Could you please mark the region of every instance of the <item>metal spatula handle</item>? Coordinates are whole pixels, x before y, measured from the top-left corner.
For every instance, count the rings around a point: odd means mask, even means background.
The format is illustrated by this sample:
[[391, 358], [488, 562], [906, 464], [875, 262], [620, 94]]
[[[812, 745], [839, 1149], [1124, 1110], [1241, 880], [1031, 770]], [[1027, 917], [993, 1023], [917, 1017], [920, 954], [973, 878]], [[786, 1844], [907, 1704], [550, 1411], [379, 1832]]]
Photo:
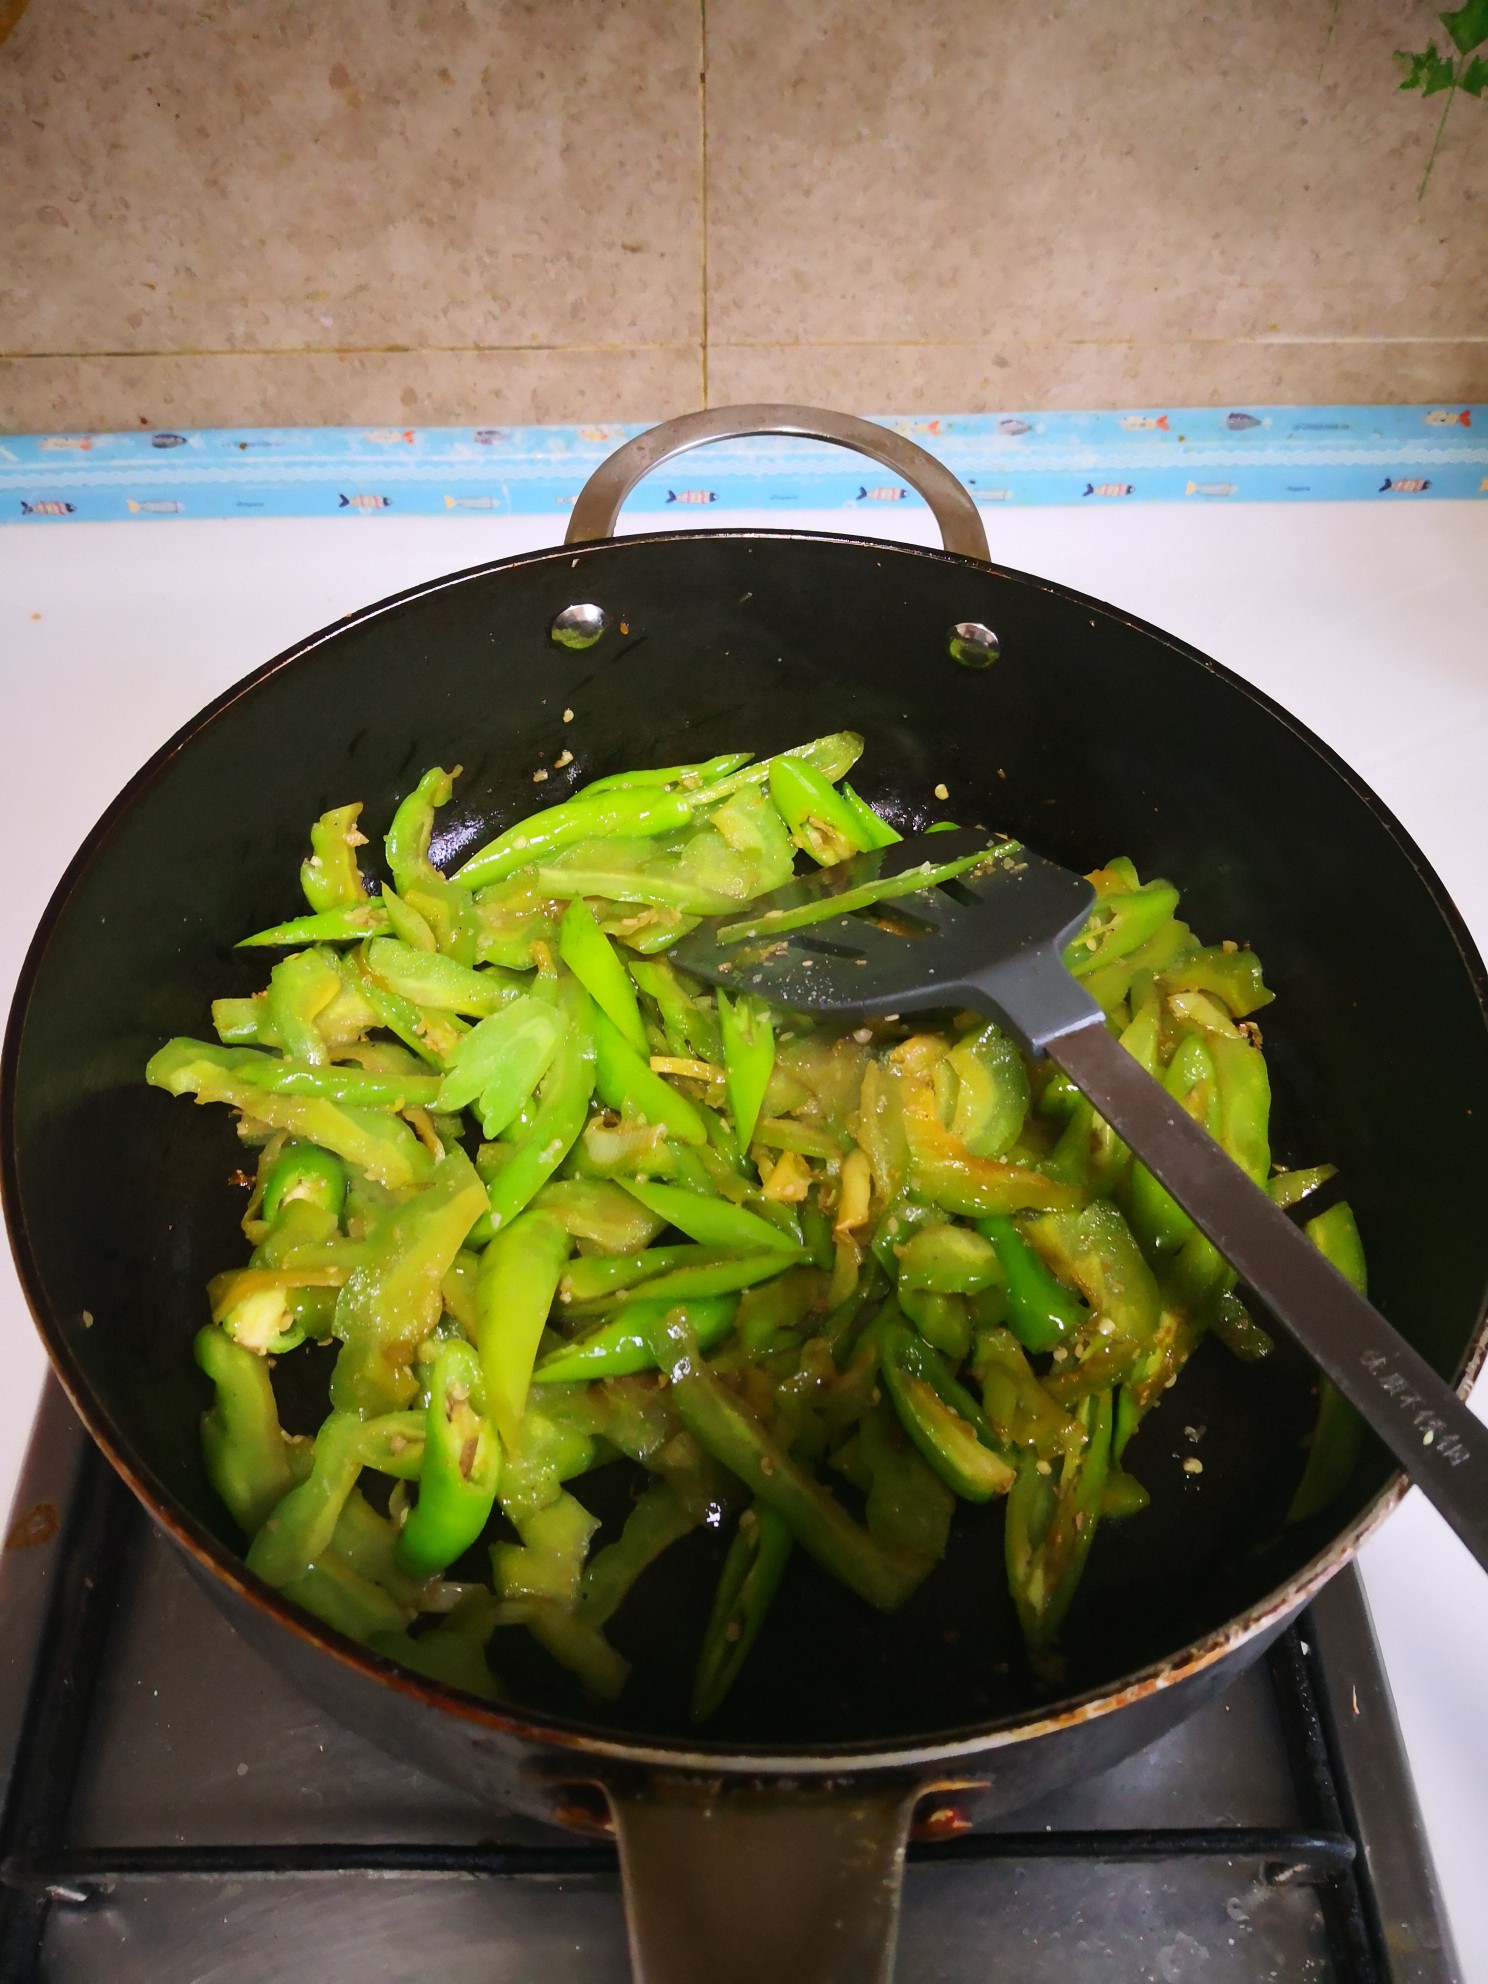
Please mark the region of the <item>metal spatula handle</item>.
[[[1202, 1229], [1292, 1336], [1372, 1427], [1484, 1568], [1488, 1570], [1488, 1429], [1370, 1303], [1355, 1291], [1268, 1196], [1251, 1183], [1207, 1134], [1115, 1039], [1099, 1016], [1045, 1040], [1050, 1055]], [[1051, 995], [1066, 994], [1071, 981], [1051, 954], [1046, 967]]]
[[[1096, 895], [1090, 881], [1014, 843], [991, 844], [982, 830], [956, 829], [942, 835], [919, 835], [797, 880], [750, 906], [750, 921], [715, 919], [675, 946], [674, 961], [717, 984], [753, 992], [783, 1007], [830, 1013], [896, 1014], [974, 1004], [1007, 1025], [1030, 1052], [1048, 1052], [1369, 1424], [1488, 1570], [1488, 1432], [1444, 1382], [1112, 1035], [1095, 1000], [1062, 961], [1068, 947], [1085, 925]], [[899, 884], [888, 918], [879, 917], [886, 884]], [[942, 878], [916, 889], [914, 881], [932, 873]]]

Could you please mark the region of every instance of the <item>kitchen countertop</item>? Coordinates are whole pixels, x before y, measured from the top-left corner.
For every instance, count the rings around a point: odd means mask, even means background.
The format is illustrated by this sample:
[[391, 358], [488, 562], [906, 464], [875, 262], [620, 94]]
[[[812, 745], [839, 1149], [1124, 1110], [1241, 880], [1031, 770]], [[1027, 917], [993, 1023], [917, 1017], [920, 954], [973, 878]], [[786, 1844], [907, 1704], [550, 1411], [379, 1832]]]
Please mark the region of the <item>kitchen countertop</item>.
[[[1484, 949], [1488, 949], [1488, 864], [1483, 863], [1483, 759], [1488, 740], [1488, 651], [1483, 632], [1481, 575], [1488, 570], [1488, 505], [1446, 501], [1407, 510], [1355, 504], [1236, 505], [1219, 511], [1153, 505], [1132, 510], [1011, 509], [987, 516], [994, 558], [1119, 603], [1197, 645], [1292, 709], [1366, 778], [1421, 844]], [[0, 794], [0, 843], [10, 850], [8, 910], [0, 929], [0, 996], [7, 996], [48, 895], [89, 825], [138, 765], [205, 702], [283, 647], [361, 604], [437, 574], [556, 541], [551, 517], [368, 518], [187, 522], [152, 528], [74, 522], [64, 531], [0, 530], [0, 632], [9, 766]], [[1468, 1984], [1488, 1984], [1488, 1733], [1481, 1649], [1488, 1644], [1488, 1585], [1422, 1498], [1413, 1493], [1361, 1553], [1364, 1576]], [[8, 1506], [42, 1376], [44, 1359], [8, 1259], [0, 1267], [0, 1344], [10, 1381], [0, 1391], [0, 1509]], [[922, 511], [875, 521], [882, 535], [926, 542], [932, 527]], [[792, 525], [826, 529], [862, 528], [840, 512], [791, 515]], [[708, 525], [783, 523], [778, 514], [711, 513]]]

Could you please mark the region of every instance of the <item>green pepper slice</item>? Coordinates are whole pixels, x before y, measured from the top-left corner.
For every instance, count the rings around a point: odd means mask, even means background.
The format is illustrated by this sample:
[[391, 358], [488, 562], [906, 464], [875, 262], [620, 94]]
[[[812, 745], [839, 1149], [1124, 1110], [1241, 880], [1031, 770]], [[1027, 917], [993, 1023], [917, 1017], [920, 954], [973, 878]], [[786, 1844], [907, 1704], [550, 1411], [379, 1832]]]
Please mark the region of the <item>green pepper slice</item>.
[[880, 1373], [906, 1431], [932, 1469], [961, 1498], [982, 1503], [1010, 1489], [1017, 1471], [1008, 1458], [994, 1448], [985, 1416], [969, 1392], [956, 1381], [942, 1358], [902, 1323], [892, 1319], [879, 1328]]
[[500, 1444], [485, 1415], [481, 1360], [473, 1347], [462, 1338], [450, 1338], [441, 1345], [432, 1368], [418, 1497], [397, 1542], [396, 1561], [402, 1572], [421, 1579], [443, 1571], [479, 1538], [494, 1507], [500, 1470]]

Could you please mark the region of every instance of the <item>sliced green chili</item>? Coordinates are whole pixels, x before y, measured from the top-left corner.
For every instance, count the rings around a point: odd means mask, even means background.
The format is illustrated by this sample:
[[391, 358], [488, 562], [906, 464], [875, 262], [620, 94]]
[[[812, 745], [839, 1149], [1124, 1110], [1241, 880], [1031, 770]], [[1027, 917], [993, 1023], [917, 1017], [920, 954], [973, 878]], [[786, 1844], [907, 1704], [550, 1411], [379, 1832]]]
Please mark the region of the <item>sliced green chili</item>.
[[495, 1504], [500, 1468], [500, 1443], [485, 1415], [481, 1360], [472, 1345], [454, 1337], [441, 1344], [432, 1369], [418, 1497], [398, 1540], [397, 1563], [409, 1575], [425, 1577], [444, 1570], [479, 1538]]
[[700, 1145], [707, 1141], [705, 1122], [690, 1101], [650, 1068], [647, 1059], [635, 1050], [603, 1012], [596, 1009], [592, 1017], [595, 1049], [594, 1084], [602, 1100], [619, 1114], [664, 1126], [667, 1134], [687, 1144]]
[[[1330, 1504], [1347, 1486], [1362, 1446], [1363, 1424], [1356, 1410], [1340, 1395], [1330, 1379], [1319, 1377], [1318, 1410], [1303, 1475], [1287, 1512], [1287, 1523], [1302, 1522]], [[1361, 1295], [1367, 1294], [1367, 1269], [1359, 1230], [1349, 1203], [1342, 1201], [1306, 1223], [1304, 1230], [1318, 1250]]]
[[523, 1409], [540, 1339], [572, 1244], [561, 1222], [551, 1213], [533, 1210], [519, 1215], [496, 1232], [482, 1256], [477, 1287], [477, 1331], [488, 1412], [508, 1450], [518, 1450]]
[[674, 1186], [636, 1179], [623, 1180], [623, 1189], [659, 1218], [707, 1248], [746, 1254], [774, 1248], [796, 1256], [801, 1249], [791, 1236], [743, 1206]]
[[731, 999], [720, 989], [715, 996], [730, 1106], [739, 1147], [746, 1150], [752, 1140], [775, 1063], [776, 1052], [772, 1017], [765, 1003], [744, 992]]
[[1010, 1218], [993, 1215], [978, 1222], [978, 1231], [994, 1245], [1003, 1272], [1008, 1298], [1008, 1327], [1024, 1348], [1036, 1352], [1052, 1350], [1057, 1344], [1076, 1335], [1091, 1320], [1090, 1312], [1078, 1297], [1047, 1269]]
[[330, 1547], [337, 1522], [363, 1468], [370, 1468], [405, 1479], [416, 1479], [424, 1455], [424, 1419], [422, 1414], [397, 1411], [366, 1419], [347, 1412], [332, 1412], [316, 1436], [311, 1470], [304, 1481], [288, 1491], [259, 1528], [247, 1556], [248, 1567], [272, 1586], [286, 1586], [314, 1565]]
[[489, 1209], [495, 1231], [515, 1217], [554, 1173], [583, 1130], [595, 1081], [594, 1008], [577, 980], [562, 980], [556, 994], [557, 1008], [567, 1022], [553, 1058], [536, 1091], [536, 1106], [529, 1125], [512, 1141], [509, 1159], [489, 1182]]
[[363, 809], [360, 801], [326, 811], [313, 825], [310, 832], [312, 852], [300, 868], [300, 881], [306, 900], [314, 913], [359, 906], [366, 902], [366, 888], [356, 858], [356, 849], [367, 843], [356, 825]]
[[879, 1333], [880, 1366], [884, 1382], [906, 1431], [928, 1464], [958, 1496], [980, 1503], [1009, 1490], [1017, 1472], [1012, 1462], [993, 1447], [991, 1432], [980, 1408], [932, 1347], [918, 1339], [904, 1324], [890, 1321]]
[[757, 1500], [742, 1512], [721, 1572], [694, 1679], [691, 1708], [694, 1723], [706, 1722], [718, 1709], [733, 1686], [767, 1616], [795, 1541], [789, 1523], [769, 1503]]
[[676, 1301], [645, 1299], [627, 1305], [588, 1334], [547, 1353], [533, 1370], [533, 1383], [545, 1385], [578, 1383], [624, 1376], [658, 1368], [653, 1341], [656, 1326], [674, 1310], [695, 1336], [700, 1352], [707, 1354], [730, 1335], [739, 1303], [736, 1294]]
[[194, 1342], [195, 1360], [215, 1386], [215, 1402], [202, 1419], [203, 1450], [209, 1481], [245, 1536], [251, 1538], [296, 1481], [290, 1449], [281, 1428], [266, 1360], [237, 1345], [215, 1325], [199, 1330]]
[[649, 1046], [631, 978], [582, 897], [575, 897], [569, 904], [560, 925], [559, 950], [565, 962], [588, 991], [597, 1006], [639, 1055], [649, 1054]]

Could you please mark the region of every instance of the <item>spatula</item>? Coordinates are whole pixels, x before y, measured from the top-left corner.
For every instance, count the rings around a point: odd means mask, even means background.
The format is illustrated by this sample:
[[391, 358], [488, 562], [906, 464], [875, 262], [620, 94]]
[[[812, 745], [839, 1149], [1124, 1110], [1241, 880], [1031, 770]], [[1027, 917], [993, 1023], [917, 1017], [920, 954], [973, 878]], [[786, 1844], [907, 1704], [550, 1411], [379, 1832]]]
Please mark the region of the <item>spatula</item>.
[[1488, 1431], [1421, 1357], [1113, 1036], [1098, 1006], [1064, 965], [1061, 954], [1087, 918], [1096, 892], [1083, 877], [981, 830], [961, 829], [913, 837], [809, 875], [727, 917], [705, 923], [673, 948], [674, 962], [706, 980], [798, 1011], [845, 1016], [898, 1013], [933, 1007], [976, 1008], [1006, 1026], [1034, 1055], [1048, 1054], [1202, 1229], [1279, 1322], [1357, 1409], [1477, 1558], [1488, 1570]]

